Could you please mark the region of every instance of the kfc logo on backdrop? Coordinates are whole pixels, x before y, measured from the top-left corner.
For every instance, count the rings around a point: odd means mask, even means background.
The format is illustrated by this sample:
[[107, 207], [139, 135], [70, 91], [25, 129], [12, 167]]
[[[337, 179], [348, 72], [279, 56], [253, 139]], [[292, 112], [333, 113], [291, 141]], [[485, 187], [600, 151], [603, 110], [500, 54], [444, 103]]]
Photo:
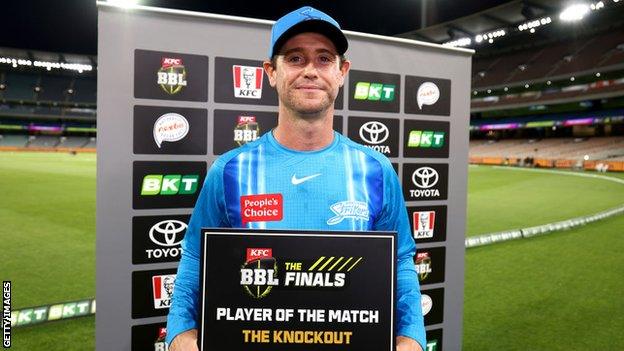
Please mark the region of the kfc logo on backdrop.
[[169, 308], [173, 294], [176, 276], [174, 273], [170, 275], [158, 275], [152, 277], [153, 293], [154, 309], [162, 309]]
[[270, 248], [247, 248], [246, 257], [246, 263], [252, 261], [259, 259], [265, 258], [269, 258], [273, 257], [272, 254], [272, 249]]
[[424, 211], [420, 212], [413, 212], [413, 234], [415, 239], [432, 238], [434, 233], [435, 211]]
[[243, 226], [250, 222], [281, 221], [283, 217], [283, 199], [282, 194], [278, 193], [274, 194], [265, 194], [241, 196], [240, 200], [241, 212], [241, 217]]
[[263, 69], [260, 67], [256, 67], [235, 65], [232, 67], [233, 71], [234, 95], [238, 98], [261, 99], [262, 93]]

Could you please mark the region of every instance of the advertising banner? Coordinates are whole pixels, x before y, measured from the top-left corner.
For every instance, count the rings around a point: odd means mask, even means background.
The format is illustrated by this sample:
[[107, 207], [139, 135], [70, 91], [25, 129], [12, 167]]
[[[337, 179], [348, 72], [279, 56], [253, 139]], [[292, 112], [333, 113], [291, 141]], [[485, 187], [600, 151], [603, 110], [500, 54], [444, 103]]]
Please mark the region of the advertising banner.
[[252, 350], [344, 350], [371, 351], [394, 350], [396, 233], [387, 232], [318, 232], [221, 229], [205, 229], [203, 233], [201, 298], [202, 302], [200, 346], [201, 351], [231, 350], [235, 351]]

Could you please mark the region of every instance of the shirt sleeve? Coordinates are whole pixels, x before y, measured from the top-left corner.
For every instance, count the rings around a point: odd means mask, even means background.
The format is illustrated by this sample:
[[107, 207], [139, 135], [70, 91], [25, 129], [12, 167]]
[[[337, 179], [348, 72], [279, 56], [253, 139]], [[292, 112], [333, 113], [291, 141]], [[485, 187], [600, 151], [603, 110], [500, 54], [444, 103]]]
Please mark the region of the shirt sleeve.
[[172, 300], [167, 318], [167, 331], [166, 342], [170, 344], [177, 335], [185, 331], [198, 328], [199, 284], [199, 277], [201, 241], [200, 229], [204, 227], [221, 227], [228, 226], [223, 193], [223, 165], [220, 159], [217, 159], [208, 172], [191, 217], [182, 245], [183, 250], [177, 273]]
[[383, 164], [384, 184], [383, 206], [380, 215], [375, 224], [375, 230], [397, 231], [397, 247], [397, 289], [396, 293], [397, 323], [396, 328], [398, 336], [405, 336], [416, 340], [424, 351], [426, 346], [426, 336], [421, 308], [421, 295], [413, 258], [416, 248], [411, 231], [406, 208], [398, 178], [391, 164], [389, 162]]

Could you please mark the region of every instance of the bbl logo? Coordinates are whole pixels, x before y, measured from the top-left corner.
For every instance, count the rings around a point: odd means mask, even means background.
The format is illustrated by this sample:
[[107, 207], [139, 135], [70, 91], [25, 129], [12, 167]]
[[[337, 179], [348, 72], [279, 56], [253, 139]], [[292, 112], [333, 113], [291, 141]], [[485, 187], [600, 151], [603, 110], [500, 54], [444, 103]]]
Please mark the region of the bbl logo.
[[243, 66], [239, 65], [235, 65], [233, 67], [234, 96], [238, 98], [242, 98], [261, 99], [262, 95], [262, 90], [263, 72], [262, 68], [258, 67]]
[[255, 116], [238, 116], [237, 120], [237, 124], [234, 130], [234, 141], [240, 146], [255, 140], [259, 138], [260, 134], [260, 128]]
[[428, 252], [418, 252], [415, 261], [415, 266], [420, 282], [426, 279], [432, 271], [431, 264], [431, 258]]
[[162, 57], [161, 66], [157, 73], [157, 82], [165, 92], [171, 95], [179, 93], [187, 84], [186, 77], [187, 73], [181, 58], [172, 58]]
[[243, 287], [246, 293], [252, 297], [258, 299], [265, 297], [270, 293], [273, 287], [279, 284], [277, 277], [277, 262], [272, 255], [272, 249], [268, 248], [247, 248], [246, 261], [241, 267], [241, 278], [240, 283]]
[[158, 330], [158, 335], [154, 343], [154, 350], [157, 351], [167, 351], [168, 347], [165, 341], [166, 337], [166, 328], [162, 327], [161, 326]]

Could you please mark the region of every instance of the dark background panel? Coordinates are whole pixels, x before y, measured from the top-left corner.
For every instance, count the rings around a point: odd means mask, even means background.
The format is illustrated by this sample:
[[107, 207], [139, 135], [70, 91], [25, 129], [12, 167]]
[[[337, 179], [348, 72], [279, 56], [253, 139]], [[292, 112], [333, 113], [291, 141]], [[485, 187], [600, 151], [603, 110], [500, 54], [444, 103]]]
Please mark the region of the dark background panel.
[[[407, 209], [410, 222], [410, 228], [412, 229], [412, 233], [415, 238], [416, 244], [422, 243], [435, 242], [442, 242], [446, 240], [447, 207], [448, 206], [428, 206], [418, 207], [408, 206]], [[414, 231], [418, 229], [415, 225], [414, 220], [414, 212], [422, 212], [424, 211], [434, 211], [435, 213], [433, 235], [431, 238], [416, 238]]]
[[[180, 208], [178, 207], [193, 208], [203, 185], [206, 174], [206, 162], [174, 162], [140, 161], [135, 161], [133, 164], [133, 209], [140, 209], [163, 208]], [[158, 195], [141, 195], [142, 182], [145, 176], [153, 174], [162, 174], [199, 175], [197, 189], [194, 194]]]
[[[441, 79], [425, 77], [413, 76], [407, 75], [405, 82], [405, 113], [424, 115], [431, 115], [450, 116], [451, 85], [451, 81], [447, 79]], [[418, 102], [418, 91], [420, 86], [427, 82], [433, 83], [438, 87], [439, 93], [439, 98], [433, 105], [423, 104], [419, 107]]]
[[[440, 200], [446, 200], [448, 195], [448, 164], [418, 163], [404, 163], [403, 168], [402, 176], [404, 197], [406, 201]], [[422, 167], [428, 167], [433, 169], [438, 175], [438, 181], [434, 186], [427, 188], [421, 188], [414, 184], [412, 177], [414, 172]], [[432, 176], [429, 181], [433, 181], [433, 171]], [[421, 181], [418, 177], [417, 181]]]
[[436, 329], [432, 330], [428, 330], [426, 331], [427, 341], [427, 347], [431, 347], [424, 350], [425, 351], [442, 351], [443, 349], [443, 329]]
[[[436, 158], [449, 158], [450, 133], [450, 126], [449, 122], [424, 121], [420, 120], [404, 120], [404, 127], [403, 150], [404, 157]], [[417, 147], [408, 147], [410, 132], [412, 131], [419, 131], [444, 132], [444, 142], [442, 147], [434, 148], [436, 147], [425, 147], [421, 146]]]
[[[398, 157], [398, 153], [400, 133], [399, 132], [400, 123], [399, 119], [368, 117], [360, 117], [350, 116], [348, 119], [348, 137], [352, 140], [363, 145], [371, 148], [380, 152], [388, 157]], [[379, 142], [385, 138], [384, 142]]]
[[[204, 56], [188, 54], [166, 52], [152, 51], [136, 49], [134, 60], [134, 98], [158, 99], [186, 101], [207, 101], [208, 93], [208, 57]], [[187, 85], [183, 87], [180, 91], [174, 94], [167, 93], [158, 83], [157, 72], [162, 68], [162, 58], [172, 58], [181, 59], [186, 73], [186, 79]]]
[[[131, 350], [134, 351], [161, 351], [156, 348], [155, 344], [158, 339], [160, 329], [166, 327], [166, 323], [162, 322], [164, 323], [159, 323], [143, 325], [138, 325], [132, 326], [131, 343]], [[162, 349], [163, 351], [166, 349]]]
[[152, 283], [152, 277], [158, 275], [176, 274], [177, 269], [165, 269], [161, 270], [139, 271], [132, 272], [132, 319], [160, 316], [165, 316], [169, 313], [169, 308], [158, 309], [154, 308], [153, 290]]
[[418, 264], [418, 253], [426, 253], [428, 256], [428, 268], [432, 271], [427, 273], [420, 272], [418, 275], [420, 285], [439, 283], [444, 282], [445, 278], [445, 247], [437, 247], [431, 248], [418, 249], [414, 258], [415, 264]]
[[[400, 109], [401, 88], [400, 81], [400, 75], [396, 74], [354, 70], [350, 70], [348, 80], [349, 87], [348, 94], [348, 108], [351, 110], [374, 111], [383, 112], [393, 112], [398, 113]], [[373, 83], [390, 84], [395, 86], [394, 97], [393, 101], [382, 101], [356, 100], [354, 97], [356, 84], [359, 82], [366, 82]]]
[[[257, 130], [257, 138], [268, 132], [272, 129], [277, 126], [277, 112], [266, 112], [242, 110], [214, 110], [213, 146], [213, 150], [214, 154], [219, 155], [245, 144], [246, 142], [242, 140], [235, 140], [235, 130], [240, 129], [249, 129]], [[253, 117], [255, 123], [245, 123], [239, 127], [239, 116], [248, 117]]]
[[[137, 264], [167, 262], [178, 262], [182, 251], [180, 243], [174, 246], [163, 246], [153, 242], [150, 238], [149, 232], [153, 226], [163, 221], [172, 220], [180, 221], [188, 225], [190, 217], [190, 215], [172, 215], [168, 216], [136, 216], [132, 218], [132, 263]], [[184, 238], [186, 230], [178, 231], [170, 234], [176, 243]], [[154, 235], [158, 240], [162, 239], [163, 234], [155, 233]], [[153, 250], [161, 250], [161, 256], [157, 258], [157, 254]], [[164, 253], [163, 250], [168, 250], [168, 253]], [[147, 250], [152, 250], [149, 254]], [[175, 230], [179, 228], [171, 228]]]
[[427, 295], [432, 298], [433, 304], [431, 310], [424, 317], [425, 326], [429, 325], [438, 324], [443, 322], [444, 308], [444, 288], [436, 288], [438, 289], [421, 290], [421, 295]]
[[276, 90], [270, 86], [268, 78], [263, 72], [261, 99], [235, 97], [234, 92], [234, 75], [233, 66], [237, 65], [262, 68], [263, 61], [238, 58], [215, 57], [215, 85], [214, 98], [215, 102], [222, 103], [248, 104], [257, 105], [265, 105], [278, 106], [278, 98]]
[[[201, 109], [170, 107], [144, 106], [134, 106], [133, 152], [136, 154], [174, 154], [205, 155], [207, 147], [207, 109]], [[153, 131], [155, 122], [163, 115], [169, 113], [176, 113], [183, 116], [188, 122], [189, 126], [188, 134], [182, 139], [173, 142], [163, 140], [159, 148], [156, 142]]]

